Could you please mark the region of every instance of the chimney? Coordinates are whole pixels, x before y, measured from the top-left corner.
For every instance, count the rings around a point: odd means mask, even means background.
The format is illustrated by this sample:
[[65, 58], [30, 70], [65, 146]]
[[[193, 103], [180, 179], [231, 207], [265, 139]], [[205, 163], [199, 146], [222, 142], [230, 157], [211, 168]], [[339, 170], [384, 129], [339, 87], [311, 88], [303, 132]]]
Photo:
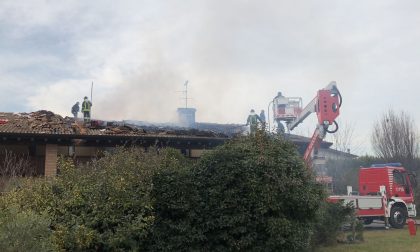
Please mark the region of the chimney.
[[194, 108], [179, 108], [177, 109], [179, 125], [182, 127], [194, 128], [195, 126], [195, 117], [196, 109]]

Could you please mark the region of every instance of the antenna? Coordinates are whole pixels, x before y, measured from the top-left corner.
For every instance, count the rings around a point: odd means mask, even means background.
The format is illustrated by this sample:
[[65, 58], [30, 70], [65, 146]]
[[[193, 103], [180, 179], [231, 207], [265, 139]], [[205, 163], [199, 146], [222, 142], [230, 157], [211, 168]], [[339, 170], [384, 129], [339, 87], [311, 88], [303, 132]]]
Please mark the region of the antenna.
[[93, 86], [94, 84], [92, 80], [91, 89], [91, 101], [93, 104]]
[[[184, 104], [186, 109], [188, 108], [188, 101], [193, 98], [190, 98], [188, 95], [188, 88], [189, 82], [187, 79], [184, 84], [184, 90], [180, 91], [175, 91], [178, 93], [182, 93], [182, 97], [180, 98]], [[180, 107], [184, 108], [183, 106]]]
[[184, 89], [185, 98], [184, 96], [185, 100], [185, 108], [188, 108], [188, 87], [189, 81], [187, 80], [184, 85], [185, 87], [185, 91]]
[[[94, 84], [92, 80], [91, 89], [91, 98], [90, 102], [93, 104], [93, 90]], [[92, 112], [91, 110], [91, 115], [90, 115], [92, 118]]]

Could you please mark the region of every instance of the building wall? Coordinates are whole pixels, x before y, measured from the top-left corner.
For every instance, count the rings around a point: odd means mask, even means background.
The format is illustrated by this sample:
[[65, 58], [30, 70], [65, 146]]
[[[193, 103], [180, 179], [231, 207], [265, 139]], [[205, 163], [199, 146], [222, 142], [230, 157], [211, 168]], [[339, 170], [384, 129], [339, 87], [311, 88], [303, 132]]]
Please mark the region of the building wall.
[[319, 150], [319, 155], [323, 157], [327, 160], [344, 160], [356, 158], [357, 156], [351, 154], [346, 152], [337, 151], [329, 148], [327, 149], [322, 148], [322, 149]]
[[[45, 153], [45, 145], [43, 145], [32, 143], [16, 143], [14, 144], [0, 144], [0, 169], [4, 170], [7, 169], [8, 164], [7, 164], [10, 160], [14, 160], [14, 161], [18, 167], [19, 165], [20, 161], [25, 160], [29, 160], [29, 169], [26, 169], [25, 173], [33, 175], [44, 175]], [[16, 170], [21, 168], [15, 167]], [[15, 162], [18, 158], [19, 162]]]
[[201, 158], [202, 155], [209, 151], [210, 150], [202, 150], [193, 149], [189, 150], [190, 154], [189, 157], [192, 158]]
[[[28, 158], [31, 161], [29, 166], [31, 171], [28, 175], [43, 176], [55, 176], [57, 173], [57, 164], [59, 156], [69, 157], [73, 158], [76, 162], [83, 163], [91, 161], [94, 158], [101, 157], [106, 152], [111, 152], [115, 151], [116, 147], [107, 147], [85, 146], [78, 145], [74, 146], [54, 144], [29, 142], [24, 143], [3, 144], [0, 144], [0, 171], [5, 158], [3, 153], [13, 153], [16, 155]], [[179, 151], [187, 157], [194, 159], [198, 159], [209, 150], [195, 149], [180, 149]]]
[[30, 164], [30, 171], [27, 172], [32, 175], [36, 175], [55, 176], [56, 172], [57, 162], [58, 157], [63, 156], [72, 157], [81, 162], [85, 162], [89, 161], [93, 158], [98, 156], [106, 150], [112, 150], [113, 148], [98, 147], [76, 146], [77, 147], [62, 145], [50, 144], [21, 143], [23, 144], [0, 144], [0, 169], [6, 165], [7, 159], [11, 159], [9, 155], [29, 160]]
[[357, 157], [356, 155], [348, 154], [350, 153], [338, 151], [330, 148], [319, 148], [317, 154], [312, 162], [314, 171], [315, 171], [318, 176], [327, 176], [327, 169], [326, 165], [329, 160], [349, 160]]
[[57, 168], [58, 152], [58, 148], [57, 144], [47, 144], [45, 147], [46, 154], [45, 155], [45, 164], [44, 175], [47, 177], [53, 177], [57, 175]]

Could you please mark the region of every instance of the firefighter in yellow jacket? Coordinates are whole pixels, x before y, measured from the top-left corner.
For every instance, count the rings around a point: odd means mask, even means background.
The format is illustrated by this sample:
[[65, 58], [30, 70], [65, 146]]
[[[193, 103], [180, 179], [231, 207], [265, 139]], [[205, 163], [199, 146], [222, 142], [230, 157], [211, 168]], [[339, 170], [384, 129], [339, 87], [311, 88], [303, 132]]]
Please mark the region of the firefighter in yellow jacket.
[[253, 108], [250, 112], [250, 114], [247, 119], [247, 126], [250, 125], [250, 133], [251, 135], [255, 135], [256, 132], [258, 127], [258, 121], [261, 122], [261, 121], [260, 117], [256, 114], [254, 109]]
[[92, 105], [91, 101], [89, 101], [88, 97], [84, 97], [84, 100], [82, 104], [82, 111], [84, 115], [84, 121], [85, 123], [89, 123], [90, 122], [91, 110]]

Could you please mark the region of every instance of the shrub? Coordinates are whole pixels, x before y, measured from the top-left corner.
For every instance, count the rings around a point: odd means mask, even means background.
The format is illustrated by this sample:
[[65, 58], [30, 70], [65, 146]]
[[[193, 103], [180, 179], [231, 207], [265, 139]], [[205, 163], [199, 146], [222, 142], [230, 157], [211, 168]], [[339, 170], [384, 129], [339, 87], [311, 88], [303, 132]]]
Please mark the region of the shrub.
[[50, 239], [51, 235], [51, 230], [49, 229], [50, 219], [45, 215], [41, 215], [37, 214], [32, 211], [20, 211], [15, 207], [9, 205], [7, 209], [2, 209], [0, 213], [0, 251], [52, 251], [52, 244]]
[[[53, 179], [24, 180], [20, 187], [0, 197], [0, 214], [9, 213], [1, 218], [0, 242], [5, 241], [3, 249], [28, 251], [49, 250], [52, 241], [53, 250], [84, 251], [303, 251], [309, 249], [314, 227], [320, 230], [312, 241], [322, 242], [322, 234], [336, 231], [338, 224], [332, 220], [337, 217], [338, 206], [323, 208], [318, 212], [324, 199], [324, 191], [304, 165], [294, 146], [283, 140], [259, 134], [255, 137], [238, 138], [208, 153], [192, 167], [178, 151], [169, 149], [146, 153], [141, 149], [121, 149], [83, 167], [75, 167], [71, 160], [60, 159], [60, 175]], [[33, 246], [19, 243], [19, 231], [25, 232], [22, 237], [30, 237], [31, 232], [40, 233]], [[9, 232], [13, 235], [4, 239]]]
[[343, 206], [342, 203], [335, 203], [323, 202], [321, 207], [318, 212], [316, 225], [315, 226], [315, 232], [313, 236], [312, 241], [314, 246], [327, 245], [332, 245], [336, 244], [341, 229], [344, 224], [350, 222], [350, 219], [353, 219], [353, 208], [350, 206]]
[[160, 174], [156, 180], [154, 195], [160, 195], [156, 200], [156, 221], [153, 231], [156, 250], [167, 251], [171, 250], [182, 251], [188, 250], [211, 251], [301, 251], [309, 248], [312, 230], [318, 208], [324, 196], [322, 188], [307, 170], [293, 145], [280, 139], [271, 138], [262, 134], [255, 137], [241, 138], [229, 142], [204, 156], [190, 172], [176, 172]]
[[71, 161], [61, 159], [60, 164], [60, 174], [57, 178], [50, 180], [43, 180], [32, 184], [29, 180], [26, 185], [9, 193], [3, 197], [0, 203], [4, 206], [12, 202], [18, 206], [20, 211], [30, 210], [38, 214], [47, 213], [51, 218], [52, 239], [56, 250], [85, 251], [101, 250], [105, 251], [126, 250], [144, 250], [147, 245], [150, 228], [154, 221], [154, 211], [152, 205], [151, 191], [153, 186], [152, 181], [155, 174], [166, 167], [175, 167], [180, 165], [182, 156], [173, 150], [162, 150], [159, 155], [155, 152], [145, 153], [143, 149], [119, 149], [115, 154], [106, 154], [102, 159], [95, 161], [84, 167], [76, 168]]
[[196, 250], [200, 250], [196, 245], [205, 239], [200, 231], [199, 223], [195, 222], [195, 211], [199, 211], [196, 205], [199, 200], [196, 185], [192, 180], [191, 171], [188, 167], [178, 169], [167, 169], [156, 175], [153, 182], [154, 186], [152, 194], [154, 199], [155, 221], [152, 230], [152, 236], [151, 251], [182, 251], [193, 250], [194, 245]]

